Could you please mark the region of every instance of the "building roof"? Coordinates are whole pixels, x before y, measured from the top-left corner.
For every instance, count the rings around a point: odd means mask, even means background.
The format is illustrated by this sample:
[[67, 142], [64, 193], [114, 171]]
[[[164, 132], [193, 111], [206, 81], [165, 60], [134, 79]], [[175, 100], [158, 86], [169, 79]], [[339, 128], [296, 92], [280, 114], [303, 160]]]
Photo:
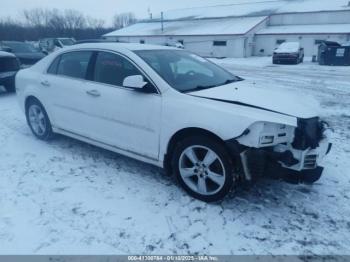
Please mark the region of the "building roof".
[[284, 34], [343, 34], [350, 33], [350, 24], [326, 24], [324, 25], [298, 25], [276, 26], [270, 26], [266, 28], [260, 30], [255, 34], [260, 35], [274, 35], [279, 34], [277, 35]]
[[247, 33], [267, 18], [266, 16], [262, 16], [258, 17], [227, 18], [216, 19], [194, 20], [168, 21], [163, 23], [164, 30], [161, 29], [161, 22], [141, 22], [119, 30], [104, 35], [104, 37], [113, 36], [149, 36], [170, 35], [187, 36], [189, 35], [193, 36], [204, 35], [243, 35]]
[[[178, 9], [164, 12], [164, 20], [171, 20], [194, 19], [228, 17], [255, 16], [268, 16], [273, 14], [286, 13], [311, 12], [329, 11], [350, 10], [349, 0], [293, 0], [295, 1], [287, 0], [257, 0], [253, 2], [237, 3], [238, 0], [234, 4], [210, 6], [204, 7]], [[161, 19], [158, 15], [157, 19]]]

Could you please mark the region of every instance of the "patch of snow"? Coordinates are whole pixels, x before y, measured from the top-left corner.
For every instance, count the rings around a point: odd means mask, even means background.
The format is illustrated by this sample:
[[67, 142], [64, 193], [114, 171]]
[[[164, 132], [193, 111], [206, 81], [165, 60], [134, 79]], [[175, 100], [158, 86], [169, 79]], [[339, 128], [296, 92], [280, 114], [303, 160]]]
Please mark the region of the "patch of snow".
[[275, 50], [273, 51], [276, 53], [295, 53], [299, 52], [300, 47], [300, 43], [298, 42], [284, 42]]
[[141, 36], [164, 35], [238, 35], [245, 34], [255, 26], [263, 21], [267, 17], [246, 17], [244, 18], [234, 18], [216, 19], [200, 20], [178, 21], [168, 21], [163, 23], [164, 27], [164, 31], [162, 31], [161, 24], [160, 22], [141, 22], [104, 35], [105, 37], [112, 36]]

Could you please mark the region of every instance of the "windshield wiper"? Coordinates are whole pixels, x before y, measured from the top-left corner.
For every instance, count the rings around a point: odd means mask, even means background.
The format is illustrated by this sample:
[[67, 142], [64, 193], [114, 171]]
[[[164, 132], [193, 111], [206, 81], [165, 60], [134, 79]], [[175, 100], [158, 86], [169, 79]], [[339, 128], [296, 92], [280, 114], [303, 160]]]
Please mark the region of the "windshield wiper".
[[234, 82], [241, 81], [244, 79], [238, 78], [234, 79], [229, 79], [224, 82], [224, 83], [213, 85], [206, 85], [208, 86], [200, 85], [197, 86], [193, 89], [185, 91], [185, 93], [197, 91], [201, 90], [208, 89], [220, 86], [226, 85]]

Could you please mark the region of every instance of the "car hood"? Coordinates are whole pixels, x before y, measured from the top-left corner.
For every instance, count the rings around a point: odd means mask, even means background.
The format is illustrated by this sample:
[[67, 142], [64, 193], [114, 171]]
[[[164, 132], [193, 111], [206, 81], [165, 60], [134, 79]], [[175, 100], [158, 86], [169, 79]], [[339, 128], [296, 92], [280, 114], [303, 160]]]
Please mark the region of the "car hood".
[[300, 118], [309, 118], [318, 117], [320, 110], [319, 103], [314, 99], [304, 94], [295, 95], [295, 93], [284, 91], [275, 91], [246, 80], [244, 81], [236, 82], [231, 84], [194, 92], [188, 93], [193, 96], [214, 100], [225, 103], [229, 103], [258, 109], [295, 117]]

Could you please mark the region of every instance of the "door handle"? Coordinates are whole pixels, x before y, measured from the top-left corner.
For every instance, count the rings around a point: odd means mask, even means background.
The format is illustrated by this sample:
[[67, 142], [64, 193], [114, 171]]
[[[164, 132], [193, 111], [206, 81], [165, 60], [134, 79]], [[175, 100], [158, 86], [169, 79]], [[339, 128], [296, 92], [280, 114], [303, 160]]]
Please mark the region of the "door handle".
[[100, 92], [96, 90], [90, 90], [85, 92], [87, 93], [87, 94], [94, 97], [98, 97], [101, 96]]
[[41, 81], [41, 85], [45, 87], [50, 87], [50, 85], [49, 81], [45, 80], [46, 81]]

